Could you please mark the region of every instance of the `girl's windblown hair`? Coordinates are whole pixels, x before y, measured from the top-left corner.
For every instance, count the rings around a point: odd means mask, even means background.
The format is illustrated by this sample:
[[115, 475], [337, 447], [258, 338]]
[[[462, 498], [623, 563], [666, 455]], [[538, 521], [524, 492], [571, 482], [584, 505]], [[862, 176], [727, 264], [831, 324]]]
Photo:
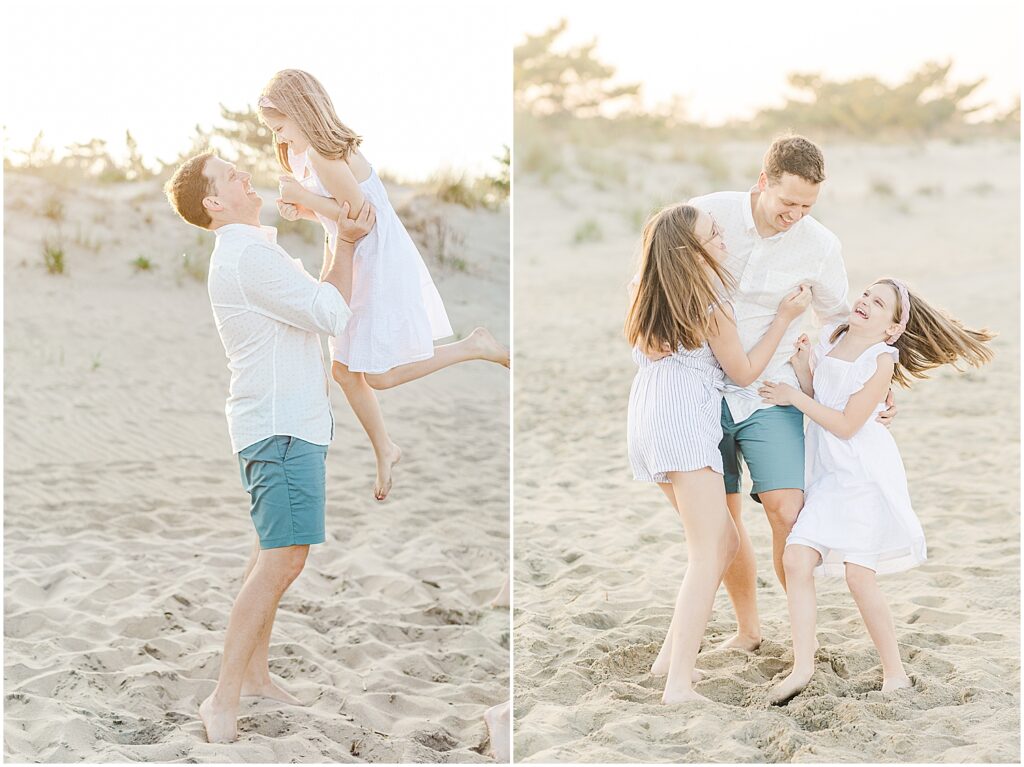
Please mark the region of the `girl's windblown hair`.
[[[990, 361], [994, 354], [988, 344], [996, 335], [986, 329], [976, 330], [964, 327], [960, 321], [933, 307], [907, 288], [910, 300], [910, 312], [906, 329], [892, 345], [899, 350], [899, 359], [894, 369], [893, 380], [905, 387], [909, 387], [912, 378], [923, 379], [928, 378], [927, 371], [948, 363], [960, 371], [958, 363], [962, 361], [977, 368]], [[891, 278], [878, 279], [875, 284], [889, 285], [899, 296], [899, 283]], [[894, 311], [893, 322], [900, 323], [902, 309], [897, 301]], [[843, 324], [833, 334], [830, 340], [835, 341], [850, 326]]]
[[697, 350], [714, 332], [711, 307], [723, 303], [722, 291], [734, 288], [734, 278], [707, 251], [694, 230], [700, 212], [693, 206], [682, 204], [666, 208], [652, 215], [645, 224], [643, 230], [638, 284], [634, 292], [625, 323], [625, 335], [629, 343], [647, 353], [675, 350], [681, 346], [688, 350]]
[[[317, 154], [326, 159], [347, 160], [349, 155], [362, 141], [361, 137], [341, 122], [326, 91], [317, 79], [305, 71], [294, 69], [285, 69], [275, 74], [263, 90], [261, 102], [268, 101], [274, 106], [260, 106], [259, 111], [262, 119], [277, 113], [291, 118], [306, 137]], [[287, 145], [278, 141], [275, 146], [277, 156], [281, 165], [287, 172], [291, 172], [287, 157]]]

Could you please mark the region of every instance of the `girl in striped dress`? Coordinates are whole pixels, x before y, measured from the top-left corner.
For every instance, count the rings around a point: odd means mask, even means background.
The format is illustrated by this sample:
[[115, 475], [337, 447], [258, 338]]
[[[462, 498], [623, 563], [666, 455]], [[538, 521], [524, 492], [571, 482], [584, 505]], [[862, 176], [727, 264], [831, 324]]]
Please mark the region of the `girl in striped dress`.
[[628, 448], [635, 479], [658, 484], [683, 521], [688, 551], [688, 567], [677, 597], [668, 635], [651, 670], [655, 675], [667, 675], [663, 703], [704, 699], [692, 689], [695, 660], [718, 586], [739, 545], [738, 535], [727, 509], [721, 456], [718, 446], [722, 436], [720, 421], [723, 371], [741, 387], [754, 381], [767, 365], [789, 324], [804, 312], [811, 299], [810, 288], [801, 286], [783, 301], [768, 332], [748, 354], [743, 350], [730, 308], [721, 296], [734, 282], [722, 264], [727, 251], [712, 216], [689, 205], [675, 205], [653, 215], [644, 226], [639, 274], [624, 329], [639, 368], [631, 389], [628, 414]]

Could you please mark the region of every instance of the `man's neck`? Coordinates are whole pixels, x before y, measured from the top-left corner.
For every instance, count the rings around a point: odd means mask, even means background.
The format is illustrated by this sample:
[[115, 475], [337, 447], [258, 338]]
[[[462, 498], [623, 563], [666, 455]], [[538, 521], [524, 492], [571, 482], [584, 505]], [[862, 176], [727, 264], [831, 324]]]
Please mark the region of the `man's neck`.
[[780, 230], [776, 228], [768, 221], [760, 207], [759, 203], [761, 195], [760, 190], [754, 190], [750, 196], [750, 200], [752, 215], [758, 235], [762, 237], [770, 237], [778, 234]]
[[262, 226], [258, 214], [250, 219], [244, 219], [224, 220], [219, 222], [215, 222], [217, 225], [210, 228], [216, 232], [220, 227], [233, 224], [241, 224], [256, 227], [258, 228]]

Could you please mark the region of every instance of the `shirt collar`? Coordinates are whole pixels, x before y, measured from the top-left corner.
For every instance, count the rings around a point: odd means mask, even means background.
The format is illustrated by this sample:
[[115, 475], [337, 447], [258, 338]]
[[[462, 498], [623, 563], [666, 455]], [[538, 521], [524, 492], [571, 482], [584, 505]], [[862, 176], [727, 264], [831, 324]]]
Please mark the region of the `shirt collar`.
[[223, 225], [215, 230], [216, 237], [232, 232], [246, 233], [252, 236], [256, 236], [272, 244], [276, 244], [277, 238], [277, 228], [263, 225], [257, 226], [239, 223], [228, 224]]

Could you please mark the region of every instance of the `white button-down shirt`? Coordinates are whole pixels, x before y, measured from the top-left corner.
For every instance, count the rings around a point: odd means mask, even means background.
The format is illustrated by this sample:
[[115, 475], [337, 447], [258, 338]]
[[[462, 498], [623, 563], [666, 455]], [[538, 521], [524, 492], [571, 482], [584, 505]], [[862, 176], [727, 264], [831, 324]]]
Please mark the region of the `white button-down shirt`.
[[[783, 298], [801, 284], [809, 285], [812, 292], [812, 306], [820, 323], [846, 318], [850, 310], [847, 302], [848, 282], [838, 238], [817, 220], [806, 215], [788, 230], [764, 238], [757, 233], [753, 216], [750, 192], [719, 192], [691, 199], [690, 204], [711, 214], [719, 225], [728, 254], [726, 265], [738, 284], [732, 299], [741, 344], [748, 353], [763, 336], [776, 315], [778, 307]], [[742, 393], [726, 391], [725, 398], [734, 422], [739, 423], [760, 409], [770, 407], [756, 394], [761, 382], [766, 380], [787, 383], [799, 388], [799, 382], [789, 360], [794, 351], [794, 344], [801, 331], [799, 322], [793, 321], [761, 376]]]
[[293, 259], [276, 242], [276, 228], [231, 224], [216, 228], [216, 243], [210, 261], [208, 289], [216, 325], [226, 352], [231, 377], [225, 410], [234, 453], [273, 435], [293, 436], [318, 445], [331, 444], [334, 423], [329, 400], [329, 383], [319, 334], [340, 335], [352, 312], [334, 285], [314, 279], [297, 259]]

